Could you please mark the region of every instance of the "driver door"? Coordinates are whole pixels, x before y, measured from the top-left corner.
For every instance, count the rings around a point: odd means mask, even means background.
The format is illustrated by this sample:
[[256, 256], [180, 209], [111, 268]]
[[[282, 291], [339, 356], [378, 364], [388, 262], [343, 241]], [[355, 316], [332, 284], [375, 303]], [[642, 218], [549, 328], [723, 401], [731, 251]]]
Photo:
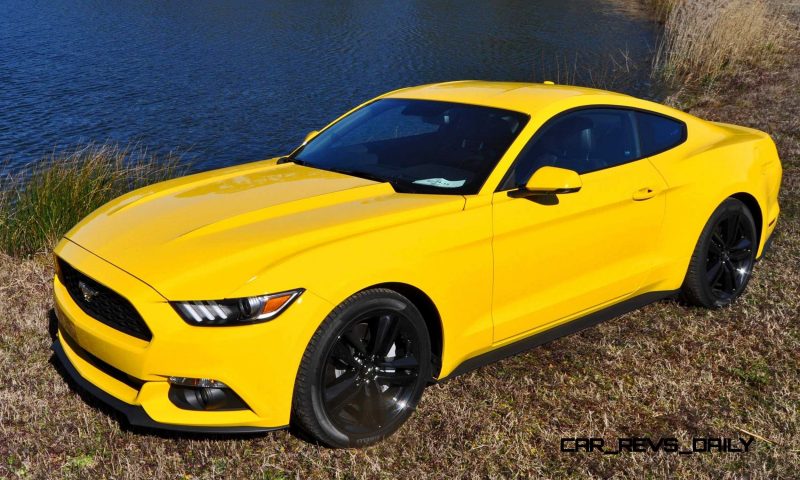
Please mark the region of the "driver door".
[[[624, 110], [601, 108], [576, 111], [556, 117], [540, 130], [522, 152], [505, 183], [506, 188], [493, 194], [493, 214], [494, 294], [493, 299], [494, 342], [527, 335], [616, 302], [634, 294], [643, 283], [652, 265], [665, 207], [664, 180], [647, 159], [640, 159], [633, 114]], [[577, 171], [583, 184], [579, 192], [530, 198], [512, 198], [507, 191], [525, 182], [535, 170], [545, 164]]]

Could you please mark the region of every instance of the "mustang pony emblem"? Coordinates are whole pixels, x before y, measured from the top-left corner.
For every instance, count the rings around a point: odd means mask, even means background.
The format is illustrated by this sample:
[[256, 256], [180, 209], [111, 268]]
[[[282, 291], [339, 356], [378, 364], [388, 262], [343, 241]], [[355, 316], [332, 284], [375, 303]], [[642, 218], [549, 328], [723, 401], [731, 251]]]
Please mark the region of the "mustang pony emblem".
[[97, 296], [99, 292], [82, 281], [78, 281], [78, 286], [82, 293], [83, 297], [86, 302], [91, 302], [95, 296]]

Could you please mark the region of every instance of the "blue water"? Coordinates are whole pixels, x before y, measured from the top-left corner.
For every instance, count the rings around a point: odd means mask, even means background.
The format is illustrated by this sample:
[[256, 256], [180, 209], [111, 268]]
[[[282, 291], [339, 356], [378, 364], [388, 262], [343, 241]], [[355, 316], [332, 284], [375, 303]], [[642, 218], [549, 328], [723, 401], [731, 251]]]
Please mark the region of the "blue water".
[[[403, 86], [456, 79], [537, 80], [555, 76], [567, 62], [606, 70], [623, 51], [634, 63], [646, 64], [657, 27], [645, 17], [637, 0], [371, 1], [210, 1], [0, 0], [0, 164], [16, 168], [53, 150], [92, 141], [136, 142], [156, 152], [179, 151], [200, 170], [284, 154], [301, 141], [307, 131], [321, 127], [340, 113], [377, 94]], [[645, 70], [631, 72], [623, 90], [644, 95], [648, 89]]]

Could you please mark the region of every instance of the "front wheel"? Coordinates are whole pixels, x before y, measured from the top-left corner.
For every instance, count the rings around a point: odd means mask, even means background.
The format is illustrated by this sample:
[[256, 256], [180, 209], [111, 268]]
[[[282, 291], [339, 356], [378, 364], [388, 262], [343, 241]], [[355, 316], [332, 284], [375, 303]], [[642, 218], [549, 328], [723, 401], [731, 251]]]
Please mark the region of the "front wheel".
[[331, 312], [314, 335], [306, 350], [298, 373], [293, 401], [293, 419], [296, 426], [316, 440], [331, 447], [360, 447], [372, 444], [388, 436], [403, 424], [414, 410], [431, 375], [431, 352], [430, 341], [424, 319], [419, 311], [408, 299], [396, 292], [386, 289], [370, 289], [355, 294]]
[[690, 303], [708, 308], [719, 308], [730, 304], [743, 292], [751, 276], [758, 244], [755, 222], [748, 208], [740, 201], [734, 198], [727, 198], [714, 212], [705, 227], [695, 248], [682, 289], [683, 295]]

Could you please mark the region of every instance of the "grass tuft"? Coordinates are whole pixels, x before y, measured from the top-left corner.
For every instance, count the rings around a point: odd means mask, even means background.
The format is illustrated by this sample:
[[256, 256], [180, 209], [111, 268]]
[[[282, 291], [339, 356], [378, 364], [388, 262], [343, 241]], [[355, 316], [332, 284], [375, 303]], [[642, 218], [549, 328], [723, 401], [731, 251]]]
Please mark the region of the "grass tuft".
[[143, 186], [184, 174], [189, 168], [175, 155], [168, 155], [164, 158], [157, 158], [141, 148], [91, 144], [62, 153], [53, 154], [0, 178], [0, 251], [16, 256], [29, 256], [51, 249], [62, 235], [89, 213], [110, 200], [124, 193]]
[[643, 0], [643, 3], [650, 9], [653, 14], [654, 18], [660, 22], [665, 23], [674, 8], [681, 0]]
[[727, 79], [744, 76], [751, 72], [764, 70], [773, 66], [781, 60], [783, 51], [792, 33], [789, 22], [775, 3], [768, 0], [651, 0], [651, 5], [656, 16], [662, 16], [665, 22], [663, 35], [655, 55], [653, 65], [653, 75], [671, 86], [692, 87], [712, 87], [723, 75]]
[[538, 82], [551, 81], [560, 85], [571, 85], [616, 91], [629, 92], [636, 91], [638, 87], [635, 72], [639, 70], [639, 66], [626, 50], [619, 50], [608, 55], [603, 62], [595, 62], [596, 58], [591, 58], [585, 55], [576, 54], [572, 57], [557, 54], [549, 57], [543, 53], [533, 64], [531, 79]]

